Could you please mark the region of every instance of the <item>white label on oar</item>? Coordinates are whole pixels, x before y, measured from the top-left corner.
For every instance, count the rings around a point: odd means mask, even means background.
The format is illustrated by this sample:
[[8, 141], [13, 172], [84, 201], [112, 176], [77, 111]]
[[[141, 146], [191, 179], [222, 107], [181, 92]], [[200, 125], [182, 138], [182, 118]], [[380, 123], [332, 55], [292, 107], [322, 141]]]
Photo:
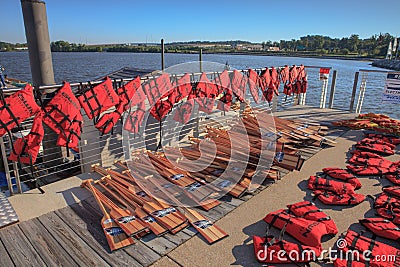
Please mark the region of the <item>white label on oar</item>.
[[173, 180], [179, 180], [183, 178], [184, 176], [184, 174], [176, 174], [169, 177]]
[[275, 157], [278, 162], [282, 162], [284, 158], [284, 153], [283, 152], [280, 152], [276, 153]]
[[228, 180], [224, 180], [220, 182], [220, 184], [219, 182], [217, 186], [220, 188], [225, 188], [231, 185], [232, 183], [232, 182]]
[[109, 228], [105, 228], [106, 233], [109, 235], [113, 236], [118, 235], [124, 233], [124, 231], [119, 227], [111, 227]]
[[121, 217], [117, 219], [118, 222], [126, 224], [127, 223], [134, 221], [137, 218], [134, 216], [123, 216], [125, 217]]
[[201, 184], [197, 182], [195, 183], [190, 185], [186, 187], [189, 192], [196, 191], [200, 186], [201, 188]]
[[213, 224], [211, 221], [205, 220], [201, 220], [193, 222], [193, 225], [198, 228], [203, 229], [205, 229], [214, 225]]
[[106, 220], [105, 219], [104, 224], [114, 223], [113, 222], [115, 221], [111, 218], [110, 218]]
[[150, 213], [154, 216], [160, 218], [164, 217], [174, 212], [176, 212], [176, 209], [174, 207], [170, 207], [172, 208], [169, 208], [161, 210], [160, 210]]
[[151, 223], [156, 222], [155, 218], [154, 218], [151, 216], [145, 216], [142, 220], [146, 222]]

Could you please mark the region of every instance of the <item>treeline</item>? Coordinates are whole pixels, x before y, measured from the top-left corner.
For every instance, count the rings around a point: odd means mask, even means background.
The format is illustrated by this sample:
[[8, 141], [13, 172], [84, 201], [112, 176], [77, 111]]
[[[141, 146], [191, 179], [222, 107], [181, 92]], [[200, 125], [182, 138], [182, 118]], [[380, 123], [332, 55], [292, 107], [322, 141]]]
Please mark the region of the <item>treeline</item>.
[[[354, 34], [349, 37], [340, 38], [331, 38], [326, 36], [316, 35], [310, 35], [302, 37], [298, 40], [293, 39], [289, 41], [283, 40], [279, 41], [279, 46], [280, 50], [297, 52], [300, 51], [314, 51], [323, 54], [339, 54], [346, 55], [350, 54], [362, 56], [385, 56], [390, 41], [393, 41], [395, 37], [390, 35], [388, 32], [384, 34], [374, 35], [369, 38], [364, 39], [360, 39], [358, 34]], [[269, 41], [261, 43], [265, 47], [277, 45]]]
[[[200, 41], [178, 42], [172, 42], [165, 45], [166, 52], [175, 53], [193, 53], [197, 52], [201, 49], [207, 53], [256, 53], [300, 55], [329, 55], [348, 56], [373, 57], [377, 58], [385, 56], [390, 42], [394, 40], [394, 37], [388, 33], [383, 34], [381, 33], [362, 40], [357, 34], [353, 34], [349, 37], [337, 38], [319, 35], [307, 35], [298, 39], [274, 41], [266, 41], [259, 44], [239, 40], [231, 41]], [[51, 50], [54, 52], [160, 52], [162, 48], [158, 44], [114, 44], [94, 45], [76, 44], [61, 40], [51, 43]], [[20, 48], [26, 48], [27, 44], [13, 44], [4, 42], [0, 42], [0, 51], [12, 51], [23, 50]], [[271, 47], [278, 48], [280, 49], [271, 49]]]

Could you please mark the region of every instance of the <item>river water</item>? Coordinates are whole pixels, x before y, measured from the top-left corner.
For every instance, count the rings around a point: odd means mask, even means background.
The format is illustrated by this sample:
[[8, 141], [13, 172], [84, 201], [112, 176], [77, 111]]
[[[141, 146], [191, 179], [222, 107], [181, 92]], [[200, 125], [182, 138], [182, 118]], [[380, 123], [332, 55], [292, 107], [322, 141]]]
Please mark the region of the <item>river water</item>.
[[[131, 67], [155, 70], [161, 67], [161, 54], [149, 53], [68, 53], [57, 52], [52, 54], [53, 58], [53, 65], [56, 82], [60, 83], [64, 80], [71, 82], [87, 81], [125, 67]], [[334, 102], [334, 108], [349, 110], [355, 72], [361, 69], [378, 70], [384, 70], [372, 67], [368, 61], [328, 59], [270, 56], [233, 55], [213, 54], [204, 54], [202, 60], [224, 64], [228, 62], [231, 67], [238, 69], [255, 68], [300, 64], [308, 66], [329, 67], [337, 71], [336, 91]], [[358, 84], [359, 89], [363, 73], [367, 75], [366, 90], [362, 112], [369, 112], [384, 113], [400, 119], [400, 109], [398, 104], [382, 102], [382, 93], [387, 73], [361, 72]], [[29, 57], [27, 52], [9, 52], [0, 54], [0, 64], [5, 66], [7, 75], [23, 80], [31, 81]], [[306, 105], [319, 106], [322, 83], [319, 79], [319, 68], [307, 68], [309, 87], [306, 101]], [[165, 54], [165, 61], [166, 67], [198, 60], [198, 54]], [[331, 77], [328, 84], [330, 90]]]

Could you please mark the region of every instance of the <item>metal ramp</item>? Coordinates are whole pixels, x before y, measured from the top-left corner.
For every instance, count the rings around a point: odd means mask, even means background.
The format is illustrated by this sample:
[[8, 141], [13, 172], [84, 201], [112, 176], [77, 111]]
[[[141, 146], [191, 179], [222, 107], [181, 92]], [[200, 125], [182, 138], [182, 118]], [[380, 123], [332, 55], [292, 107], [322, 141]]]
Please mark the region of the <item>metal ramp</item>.
[[19, 220], [18, 216], [10, 203], [5, 195], [1, 192], [0, 193], [0, 228], [2, 228], [8, 225], [18, 222]]

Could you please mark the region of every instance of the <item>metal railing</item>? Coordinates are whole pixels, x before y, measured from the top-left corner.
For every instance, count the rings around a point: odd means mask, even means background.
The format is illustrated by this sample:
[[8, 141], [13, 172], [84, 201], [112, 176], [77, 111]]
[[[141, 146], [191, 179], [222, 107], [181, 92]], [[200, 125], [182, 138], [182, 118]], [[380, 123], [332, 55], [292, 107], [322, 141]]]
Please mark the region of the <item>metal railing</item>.
[[[99, 163], [105, 166], [110, 166], [117, 160], [123, 159], [127, 156], [122, 143], [123, 134], [121, 122], [114, 126], [113, 133], [101, 136], [98, 130], [94, 127], [93, 122], [84, 115], [84, 126], [79, 144], [79, 152], [70, 151], [68, 154], [65, 147], [61, 147], [61, 158], [58, 153], [41, 149], [32, 173], [30, 165], [9, 161], [7, 157], [11, 150], [11, 143], [15, 141], [15, 137], [10, 138], [7, 134], [0, 138], [0, 145], [6, 176], [9, 194], [21, 193], [43, 183], [49, 183], [78, 174], [90, 172], [92, 164]], [[160, 141], [160, 123], [153, 118], [149, 117], [144, 134], [128, 134], [130, 144], [138, 148], [156, 149]], [[305, 94], [288, 97], [281, 93], [278, 97], [274, 97], [274, 101], [270, 105], [264, 101], [260, 104], [256, 104], [247, 90], [245, 101], [256, 107], [275, 110], [282, 110], [295, 105], [313, 105], [318, 107], [318, 103], [307, 101]], [[209, 117], [218, 118], [219, 125], [228, 125], [237, 112], [223, 112], [216, 110], [210, 115], [200, 112], [198, 118], [189, 122], [183, 135], [198, 135], [209, 122]], [[308, 95], [316, 95], [321, 94], [321, 102], [325, 103], [327, 95], [327, 83], [322, 83], [319, 79], [319, 66], [307, 66], [309, 88]], [[174, 137], [173, 132], [163, 132], [162, 145], [170, 144]], [[51, 86], [41, 86], [35, 90], [59, 89], [63, 85], [53, 85]], [[21, 127], [27, 129], [31, 129], [32, 119], [22, 122]], [[84, 83], [72, 83], [71, 87], [75, 93]], [[55, 139], [51, 138], [42, 142], [42, 147], [46, 147], [47, 143], [55, 143]], [[126, 79], [118, 79], [112, 81], [115, 83], [128, 82], [136, 77]], [[142, 81], [152, 78], [157, 74], [142, 76]], [[198, 78], [202, 73], [198, 72], [191, 75]], [[331, 91], [329, 103], [333, 103], [333, 96]], [[100, 81], [92, 81], [91, 85], [100, 83]], [[14, 92], [21, 89], [12, 89], [7, 92]], [[215, 72], [209, 72], [209, 76], [215, 75]], [[245, 73], [248, 70], [240, 70]], [[45, 157], [50, 160], [44, 160]]]

